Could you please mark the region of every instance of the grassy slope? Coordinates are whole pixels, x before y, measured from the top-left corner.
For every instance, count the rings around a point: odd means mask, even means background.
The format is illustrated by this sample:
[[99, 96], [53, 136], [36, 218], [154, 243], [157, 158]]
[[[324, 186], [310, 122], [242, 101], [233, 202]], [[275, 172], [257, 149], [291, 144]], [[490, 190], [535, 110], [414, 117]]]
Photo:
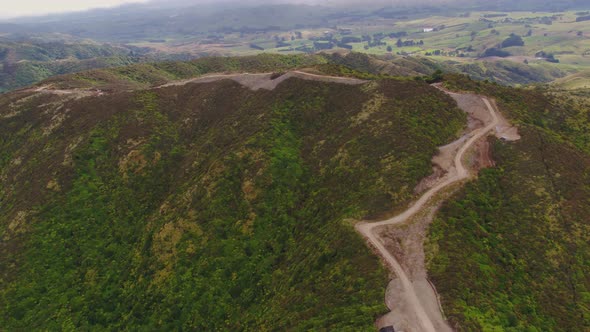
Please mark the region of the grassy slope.
[[553, 85], [559, 88], [572, 90], [579, 89], [586, 89], [590, 88], [590, 70], [586, 70], [581, 72], [566, 76], [553, 82]]
[[519, 85], [541, 83], [545, 83], [564, 76], [564, 72], [554, 66], [544, 63], [524, 64], [506, 60], [498, 61], [486, 61], [457, 64], [453, 64], [445, 68], [449, 71], [464, 73], [477, 80], [487, 80], [501, 84], [508, 85]]
[[[287, 330], [372, 330], [373, 318], [386, 310], [382, 302], [386, 274], [345, 219], [383, 212], [408, 200], [417, 181], [430, 172], [430, 158], [436, 147], [452, 139], [464, 122], [464, 117], [448, 97], [421, 82], [381, 81], [360, 87], [290, 79], [273, 91], [252, 92], [230, 81], [115, 94], [64, 102], [59, 97], [21, 92], [1, 95], [0, 148], [0, 198], [5, 212], [0, 217], [1, 254], [0, 325], [9, 329], [35, 328], [56, 329], [108, 329]], [[59, 115], [68, 110], [63, 122]]]
[[493, 152], [497, 167], [482, 172], [478, 180], [471, 183], [451, 201], [444, 206], [431, 230], [429, 246], [433, 255], [429, 264], [430, 273], [442, 296], [444, 309], [452, 323], [460, 325], [463, 331], [481, 330], [488, 331], [582, 331], [590, 328], [590, 281], [587, 277], [590, 272], [590, 226], [588, 218], [590, 213], [590, 148], [587, 97], [564, 92], [543, 93], [539, 91], [516, 90], [452, 78], [448, 86], [484, 93], [496, 98], [502, 110], [521, 126], [522, 140], [515, 143], [493, 142]]

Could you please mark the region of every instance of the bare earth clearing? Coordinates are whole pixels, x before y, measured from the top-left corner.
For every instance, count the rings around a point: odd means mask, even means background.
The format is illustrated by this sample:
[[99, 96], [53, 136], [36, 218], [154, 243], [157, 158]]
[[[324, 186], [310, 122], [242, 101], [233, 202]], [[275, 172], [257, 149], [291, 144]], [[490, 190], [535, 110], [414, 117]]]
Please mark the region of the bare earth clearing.
[[466, 165], [464, 163], [468, 152], [475, 146], [487, 153], [487, 134], [494, 130], [496, 135], [506, 140], [519, 139], [517, 131], [497, 112], [488, 99], [476, 95], [452, 93], [443, 90], [455, 99], [459, 107], [469, 114], [469, 122], [467, 133], [456, 141], [440, 148], [440, 153], [433, 158], [434, 174], [423, 180], [416, 190], [421, 192], [428, 188], [421, 197], [404, 212], [392, 218], [378, 222], [359, 222], [355, 228], [363, 235], [391, 269], [395, 277], [390, 283], [386, 295], [386, 303], [391, 311], [376, 322], [378, 327], [393, 325], [396, 330], [410, 331], [453, 331], [446, 321], [434, 286], [428, 281], [425, 264], [424, 243], [426, 231], [440, 205], [465, 180], [473, 176], [470, 167], [482, 168], [492, 163], [488, 158], [480, 156]]

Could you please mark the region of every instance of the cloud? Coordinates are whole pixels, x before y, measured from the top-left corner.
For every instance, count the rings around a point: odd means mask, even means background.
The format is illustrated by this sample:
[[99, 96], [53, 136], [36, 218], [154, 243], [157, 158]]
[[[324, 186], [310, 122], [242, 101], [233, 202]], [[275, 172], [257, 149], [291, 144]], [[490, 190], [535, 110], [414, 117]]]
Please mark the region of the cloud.
[[77, 11], [85, 10], [93, 8], [98, 8], [111, 7], [129, 3], [149, 2], [146, 0], [13, 0], [2, 1], [0, 15], [4, 18], [9, 17], [38, 15], [50, 13], [55, 13]]

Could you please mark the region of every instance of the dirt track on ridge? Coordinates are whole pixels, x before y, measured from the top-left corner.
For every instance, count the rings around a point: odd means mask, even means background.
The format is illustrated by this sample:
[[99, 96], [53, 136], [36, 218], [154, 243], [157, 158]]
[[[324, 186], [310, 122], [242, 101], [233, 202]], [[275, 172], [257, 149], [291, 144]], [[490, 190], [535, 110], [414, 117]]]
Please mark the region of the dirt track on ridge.
[[[333, 76], [314, 74], [296, 70], [287, 72], [273, 79], [274, 73], [242, 73], [220, 74], [211, 74], [184, 80], [174, 81], [155, 87], [156, 89], [174, 86], [180, 86], [192, 83], [198, 84], [201, 83], [209, 83], [228, 79], [236, 82], [255, 91], [260, 89], [273, 90], [281, 83], [288, 79], [293, 77], [306, 80], [341, 84], [352, 85], [359, 85], [369, 82], [365, 80], [354, 78]], [[26, 91], [75, 97], [79, 98], [91, 96], [100, 96], [108, 94], [100, 90], [78, 89], [55, 89], [51, 84], [33, 88], [29, 88], [21, 91]]]
[[312, 74], [300, 71], [291, 71], [273, 79], [273, 73], [249, 73], [227, 74], [217, 74], [207, 75], [191, 79], [173, 82], [160, 86], [160, 88], [165, 87], [183, 85], [191, 83], [208, 83], [226, 79], [232, 80], [253, 90], [265, 89], [266, 90], [274, 90], [279, 84], [288, 79], [294, 77], [306, 80], [354, 85], [362, 84], [368, 82], [364, 80], [352, 78]]

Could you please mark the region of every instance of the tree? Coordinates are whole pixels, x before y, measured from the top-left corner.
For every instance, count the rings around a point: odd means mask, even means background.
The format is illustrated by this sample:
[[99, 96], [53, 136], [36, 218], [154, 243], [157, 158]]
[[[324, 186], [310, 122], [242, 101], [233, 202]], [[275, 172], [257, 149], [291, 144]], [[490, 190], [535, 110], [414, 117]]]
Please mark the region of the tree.
[[343, 43], [358, 43], [362, 42], [362, 39], [358, 37], [354, 37], [348, 36], [347, 37], [343, 37], [341, 41]]
[[403, 43], [401, 39], [398, 39], [396, 43], [396, 46], [399, 48], [403, 47]]
[[387, 50], [388, 52], [392, 52], [393, 48], [392, 50], [392, 46], [387, 46]]
[[442, 70], [438, 69], [431, 75], [431, 76], [426, 78], [426, 82], [430, 84], [435, 83], [441, 82], [444, 79]]
[[501, 43], [501, 47], [504, 48], [514, 46], [524, 46], [525, 43], [521, 37], [513, 33], [510, 36]]
[[491, 49], [486, 49], [482, 56], [485, 57], [495, 56], [498, 57], [507, 57], [511, 55], [510, 53], [497, 48], [489, 48]]

